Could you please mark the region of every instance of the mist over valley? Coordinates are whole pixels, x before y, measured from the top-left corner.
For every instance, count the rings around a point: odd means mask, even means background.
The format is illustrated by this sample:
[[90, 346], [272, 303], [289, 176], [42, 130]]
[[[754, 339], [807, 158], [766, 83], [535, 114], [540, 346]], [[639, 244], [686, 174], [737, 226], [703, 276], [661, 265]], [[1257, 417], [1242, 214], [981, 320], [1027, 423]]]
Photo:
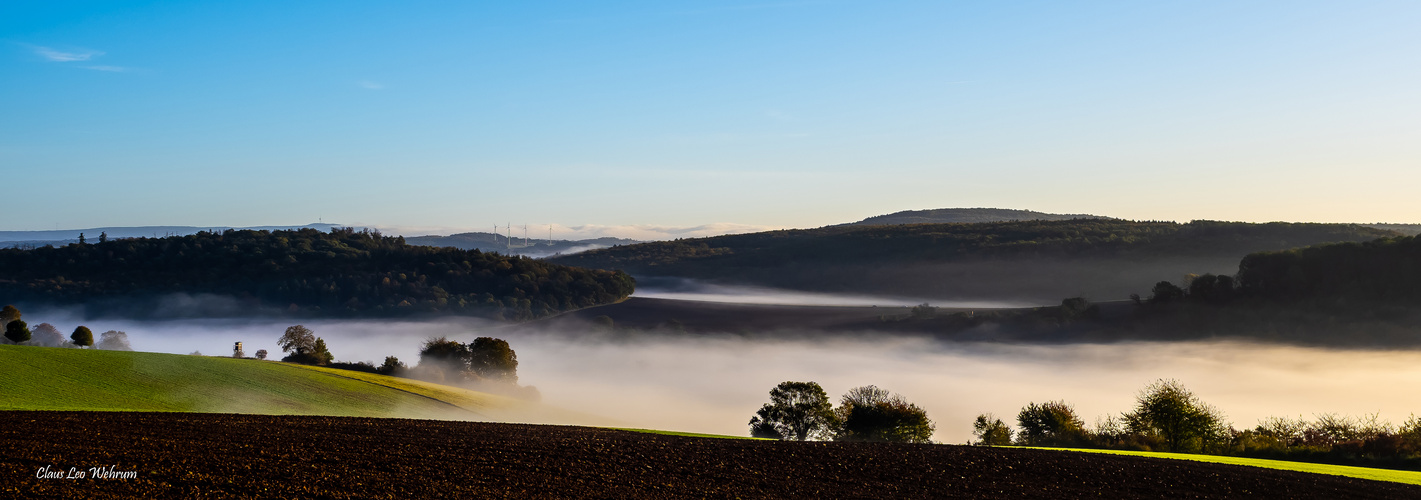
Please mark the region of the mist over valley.
[[1165, 3], [821, 2], [134, 2], [0, 2], [0, 328], [0, 495], [27, 498], [1240, 498], [1421, 498], [1421, 315], [1421, 215], [1416, 200], [1421, 67], [1421, 4], [1265, 1]]
[[[302, 322], [326, 340], [337, 360], [377, 362], [392, 355], [414, 366], [422, 342], [438, 336], [463, 341], [490, 335], [508, 340], [519, 356], [519, 383], [536, 387], [544, 405], [587, 415], [587, 421], [562, 420], [558, 423], [619, 426], [736, 435], [745, 434], [745, 421], [763, 401], [766, 389], [786, 380], [815, 380], [833, 395], [869, 383], [901, 393], [924, 408], [938, 425], [933, 440], [959, 444], [972, 439], [971, 419], [981, 412], [1010, 416], [1026, 402], [1065, 399], [1088, 421], [1128, 410], [1139, 387], [1159, 378], [1176, 378], [1223, 411], [1234, 425], [1246, 429], [1271, 416], [1294, 417], [1330, 413], [1356, 416], [1374, 414], [1398, 423], [1421, 406], [1421, 398], [1396, 389], [1421, 382], [1421, 351], [1318, 348], [1239, 341], [1137, 342], [1053, 344], [942, 341], [921, 335], [799, 331], [792, 335], [758, 338], [728, 333], [685, 335], [604, 332], [590, 326], [576, 330], [528, 328], [460, 319], [413, 321], [322, 320]], [[107, 320], [86, 322], [94, 329], [126, 331], [134, 350], [183, 354], [228, 355], [234, 342], [241, 341], [249, 353], [261, 349], [280, 352], [275, 342], [290, 322], [278, 320], [189, 320], [159, 321]], [[32, 311], [26, 317], [42, 318], [64, 329], [81, 320], [57, 311]]]

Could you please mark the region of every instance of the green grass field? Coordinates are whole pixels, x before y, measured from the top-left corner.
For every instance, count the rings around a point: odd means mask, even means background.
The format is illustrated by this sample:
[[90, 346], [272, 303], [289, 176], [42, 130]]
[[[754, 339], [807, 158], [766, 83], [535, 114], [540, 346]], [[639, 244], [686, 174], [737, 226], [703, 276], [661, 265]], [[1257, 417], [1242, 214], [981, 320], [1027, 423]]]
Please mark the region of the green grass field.
[[0, 345], [0, 410], [65, 410], [198, 412], [419, 418], [548, 422], [574, 420], [583, 416], [520, 400], [448, 386], [375, 374], [267, 361], [184, 355]]
[[700, 433], [661, 430], [637, 428], [620, 428], [614, 427], [612, 429], [636, 432], [676, 436], [711, 438], [724, 439], [759, 440], [773, 441], [773, 439], [751, 437]]
[[1087, 449], [1046, 448], [1033, 448], [1042, 449], [1148, 457], [1174, 459], [1248, 466], [1342, 476], [1365, 479], [1421, 485], [1421, 472], [1309, 463], [1263, 459], [1222, 456], [1174, 453]]

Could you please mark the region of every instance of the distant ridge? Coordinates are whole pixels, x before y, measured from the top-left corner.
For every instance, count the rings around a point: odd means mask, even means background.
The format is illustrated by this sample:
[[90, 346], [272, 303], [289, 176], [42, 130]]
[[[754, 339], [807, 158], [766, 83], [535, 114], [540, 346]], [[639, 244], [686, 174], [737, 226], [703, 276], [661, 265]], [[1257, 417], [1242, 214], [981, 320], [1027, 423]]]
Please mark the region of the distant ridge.
[[1049, 221], [1079, 219], [1114, 219], [1109, 217], [1085, 214], [1053, 214], [1028, 210], [985, 208], [945, 208], [937, 209], [903, 211], [885, 215], [870, 217], [864, 220], [842, 225], [887, 225], [937, 223], [972, 223], [1003, 222], [1027, 220], [1042, 220]]
[[97, 242], [100, 234], [106, 233], [109, 238], [128, 238], [182, 236], [192, 235], [201, 231], [234, 229], [263, 230], [273, 231], [312, 228], [323, 232], [342, 226], [338, 224], [313, 223], [300, 226], [266, 226], [244, 227], [222, 226], [148, 226], [126, 227], [102, 227], [78, 229], [23, 231], [0, 231], [0, 248], [20, 246], [38, 246], [51, 245], [60, 246], [71, 243], [77, 243], [79, 234], [83, 233], [89, 242]]

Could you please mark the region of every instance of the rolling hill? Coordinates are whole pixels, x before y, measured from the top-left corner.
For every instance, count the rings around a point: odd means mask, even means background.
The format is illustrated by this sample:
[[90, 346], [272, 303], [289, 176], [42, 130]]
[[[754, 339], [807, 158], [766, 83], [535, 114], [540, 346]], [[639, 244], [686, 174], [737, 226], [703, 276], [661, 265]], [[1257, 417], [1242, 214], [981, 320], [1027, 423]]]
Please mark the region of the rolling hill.
[[271, 361], [153, 353], [0, 345], [0, 393], [0, 410], [147, 411], [418, 418], [495, 421], [596, 423], [605, 420], [517, 399], [415, 380], [360, 372]]
[[61, 246], [78, 242], [79, 235], [83, 234], [88, 242], [97, 242], [103, 234], [110, 239], [131, 238], [154, 238], [191, 235], [206, 231], [223, 231], [231, 229], [259, 231], [273, 231], [311, 229], [325, 232], [342, 226], [337, 224], [313, 223], [301, 226], [262, 226], [235, 228], [228, 226], [199, 227], [193, 226], [136, 226], [102, 227], [79, 229], [21, 231], [0, 231], [0, 248], [21, 247]]
[[[0, 302], [27, 304], [43, 303], [83, 306], [89, 316], [118, 315], [129, 317], [282, 314], [294, 316], [405, 316], [417, 314], [458, 314], [522, 320], [619, 300], [632, 293], [634, 282], [623, 273], [572, 268], [531, 259], [482, 252], [408, 245], [402, 238], [346, 228], [322, 232], [311, 229], [292, 231], [233, 230], [163, 238], [139, 238], [31, 249], [0, 249]], [[215, 296], [231, 304], [227, 309], [167, 308], [164, 299], [174, 296]]]
[[973, 223], [1041, 220], [1045, 221], [1083, 219], [1112, 219], [1108, 217], [1084, 214], [1053, 214], [1028, 210], [985, 208], [945, 208], [937, 209], [902, 211], [890, 214], [871, 217], [844, 225], [888, 225], [913, 224]]
[[1080, 219], [1056, 221], [1021, 221], [968, 224], [851, 225], [802, 230], [786, 230], [628, 245], [547, 259], [565, 265], [625, 271], [639, 277], [676, 277], [826, 292], [870, 293], [931, 299], [1005, 300], [1055, 304], [1065, 297], [1083, 295], [1093, 300], [1123, 300], [1131, 293], [1148, 294], [1148, 287], [1161, 279], [1178, 280], [1190, 273], [1234, 274], [1242, 257], [1257, 251], [1280, 250], [1322, 243], [1368, 241], [1398, 233], [1350, 224], [1245, 223], [1200, 221], [1187, 223]]

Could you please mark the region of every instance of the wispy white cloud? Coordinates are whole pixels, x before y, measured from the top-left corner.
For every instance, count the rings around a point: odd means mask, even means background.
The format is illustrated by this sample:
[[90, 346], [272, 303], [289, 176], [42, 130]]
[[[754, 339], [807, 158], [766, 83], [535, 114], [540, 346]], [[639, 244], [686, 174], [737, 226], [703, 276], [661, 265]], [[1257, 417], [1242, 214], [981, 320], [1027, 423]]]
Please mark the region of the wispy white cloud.
[[83, 49], [66, 51], [40, 46], [31, 46], [31, 49], [38, 55], [50, 61], [59, 62], [67, 62], [86, 61], [92, 58], [105, 54], [101, 51]]
[[367, 80], [363, 80], [356, 83], [361, 87], [370, 90], [381, 90], [385, 88], [383, 84], [376, 82]]

